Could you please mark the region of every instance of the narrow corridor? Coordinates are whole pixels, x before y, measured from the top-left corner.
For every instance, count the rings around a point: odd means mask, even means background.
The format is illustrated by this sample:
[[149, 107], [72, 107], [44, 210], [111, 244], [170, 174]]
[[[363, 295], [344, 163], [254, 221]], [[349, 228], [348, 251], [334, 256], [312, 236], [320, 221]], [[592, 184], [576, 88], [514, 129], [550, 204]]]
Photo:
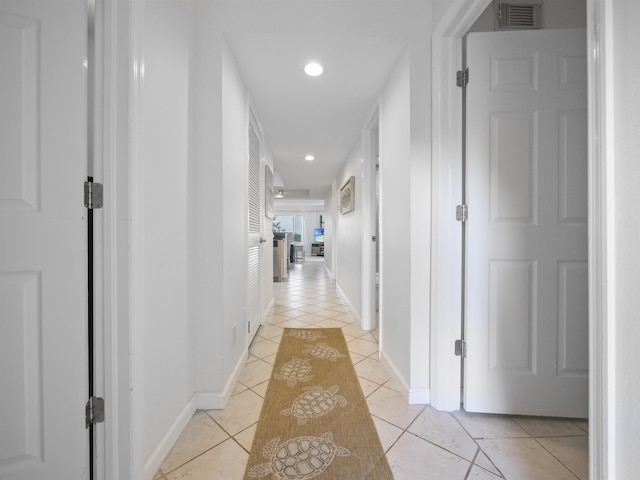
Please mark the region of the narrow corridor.
[[305, 263], [292, 265], [288, 281], [274, 284], [275, 304], [249, 349], [249, 358], [225, 410], [198, 411], [194, 416], [164, 461], [153, 480], [239, 480], [243, 477], [264, 396], [271, 374], [271, 369], [284, 327], [342, 327], [360, 383], [396, 480], [414, 480], [428, 478], [443, 480], [549, 479], [562, 480], [588, 479], [588, 426], [586, 421], [559, 419], [439, 412], [429, 406], [408, 404], [403, 389], [397, 386], [378, 358], [377, 334], [360, 330], [347, 304], [336, 290], [335, 283], [329, 276], [320, 258], [310, 256]]

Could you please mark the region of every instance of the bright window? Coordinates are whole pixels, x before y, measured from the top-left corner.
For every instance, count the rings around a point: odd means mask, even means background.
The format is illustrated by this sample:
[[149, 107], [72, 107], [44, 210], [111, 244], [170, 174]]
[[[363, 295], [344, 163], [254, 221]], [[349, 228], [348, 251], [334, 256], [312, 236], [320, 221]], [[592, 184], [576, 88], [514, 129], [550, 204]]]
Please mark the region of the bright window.
[[274, 231], [293, 232], [293, 242], [303, 242], [303, 217], [300, 215], [279, 215], [274, 218], [273, 229]]

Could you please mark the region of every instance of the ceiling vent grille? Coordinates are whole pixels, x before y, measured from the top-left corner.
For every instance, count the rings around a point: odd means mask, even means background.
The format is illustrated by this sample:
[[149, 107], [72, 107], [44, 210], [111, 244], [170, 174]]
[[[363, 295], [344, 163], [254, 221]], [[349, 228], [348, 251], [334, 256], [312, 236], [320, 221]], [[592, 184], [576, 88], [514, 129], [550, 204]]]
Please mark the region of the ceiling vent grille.
[[541, 16], [542, 4], [520, 4], [498, 3], [498, 23], [500, 29], [541, 29]]

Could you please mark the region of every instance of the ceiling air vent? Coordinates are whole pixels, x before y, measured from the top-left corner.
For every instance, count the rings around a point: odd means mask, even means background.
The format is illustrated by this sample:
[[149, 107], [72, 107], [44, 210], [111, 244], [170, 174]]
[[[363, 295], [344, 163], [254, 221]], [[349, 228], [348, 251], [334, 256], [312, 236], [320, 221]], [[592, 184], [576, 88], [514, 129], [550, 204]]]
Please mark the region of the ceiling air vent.
[[542, 4], [524, 4], [498, 3], [498, 24], [500, 29], [541, 29], [541, 16]]

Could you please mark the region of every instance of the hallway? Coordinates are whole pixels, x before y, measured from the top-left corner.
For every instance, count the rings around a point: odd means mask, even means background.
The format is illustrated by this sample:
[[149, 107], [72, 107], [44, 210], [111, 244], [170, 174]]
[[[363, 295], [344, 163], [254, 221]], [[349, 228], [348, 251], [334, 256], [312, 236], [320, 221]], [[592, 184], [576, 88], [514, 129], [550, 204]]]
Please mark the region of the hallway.
[[270, 378], [272, 365], [284, 327], [342, 327], [354, 365], [388, 459], [397, 480], [409, 480], [425, 478], [460, 480], [471, 479], [492, 480], [499, 479], [518, 480], [523, 479], [586, 480], [588, 476], [588, 426], [586, 421], [441, 412], [424, 405], [408, 405], [405, 396], [378, 359], [377, 335], [361, 330], [328, 274], [321, 258], [309, 257], [305, 263], [292, 265], [288, 281], [274, 284], [275, 303], [249, 349], [249, 357], [232, 396], [224, 410], [198, 411], [194, 416], [164, 461], [154, 480], [242, 479], [265, 392]]

